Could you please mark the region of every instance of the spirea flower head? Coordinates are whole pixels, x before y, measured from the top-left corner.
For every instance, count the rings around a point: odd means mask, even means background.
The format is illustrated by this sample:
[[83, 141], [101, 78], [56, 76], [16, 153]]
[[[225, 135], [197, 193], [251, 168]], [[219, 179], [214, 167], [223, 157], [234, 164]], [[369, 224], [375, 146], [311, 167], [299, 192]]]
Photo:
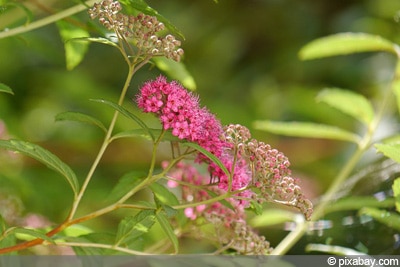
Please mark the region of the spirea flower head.
[[164, 23], [158, 21], [157, 17], [146, 15], [141, 13], [136, 16], [121, 14], [122, 6], [118, 1], [104, 0], [99, 3], [95, 3], [93, 7], [88, 10], [91, 19], [98, 18], [100, 23], [109, 30], [114, 31], [119, 39], [130, 38], [134, 40], [135, 45], [142, 54], [149, 56], [164, 56], [179, 62], [184, 52], [180, 47], [181, 42], [174, 37], [173, 35], [169, 34], [163, 37], [159, 37], [159, 32], [165, 29]]

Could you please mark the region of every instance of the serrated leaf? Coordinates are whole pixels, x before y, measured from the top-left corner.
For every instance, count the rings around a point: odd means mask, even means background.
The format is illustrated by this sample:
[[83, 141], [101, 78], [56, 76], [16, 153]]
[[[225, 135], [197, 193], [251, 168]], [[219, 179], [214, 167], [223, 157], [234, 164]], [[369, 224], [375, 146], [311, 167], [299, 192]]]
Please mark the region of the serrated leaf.
[[360, 136], [337, 127], [323, 124], [312, 123], [306, 122], [288, 122], [270, 121], [264, 120], [266, 121], [255, 121], [253, 125], [255, 129], [261, 130], [272, 133], [277, 134], [296, 137], [317, 138], [339, 140], [352, 142], [357, 144], [360, 140]]
[[192, 91], [196, 91], [196, 83], [193, 77], [186, 68], [186, 66], [181, 62], [177, 62], [171, 59], [170, 59], [163, 57], [156, 57], [152, 58], [153, 63], [154, 62], [158, 69], [159, 69], [168, 75], [172, 79], [180, 81], [181, 84], [186, 88]]
[[214, 155], [213, 154], [197, 144], [188, 142], [184, 142], [183, 144], [182, 142], [182, 146], [190, 147], [198, 151], [207, 157], [216, 164], [229, 178], [230, 173], [229, 172], [223, 163]]
[[171, 206], [180, 204], [175, 194], [170, 191], [164, 186], [158, 183], [153, 183], [149, 186], [152, 191], [157, 199], [163, 203], [163, 204]]
[[105, 100], [99, 99], [92, 99], [92, 101], [102, 103], [107, 105], [111, 107], [120, 112], [120, 113], [128, 118], [129, 118], [136, 122], [140, 127], [146, 131], [149, 136], [151, 136], [151, 138], [154, 142], [155, 139], [153, 134], [143, 121], [138, 117], [123, 107], [113, 102]]
[[380, 152], [384, 154], [385, 156], [390, 158], [400, 163], [400, 143], [394, 143], [392, 144], [375, 144], [376, 149]]
[[127, 173], [120, 178], [118, 182], [112, 190], [108, 197], [106, 201], [112, 203], [119, 200], [120, 199], [129, 192], [133, 189], [135, 188], [145, 179], [146, 175], [142, 172], [137, 171], [133, 171], [128, 173]]
[[150, 228], [154, 225], [156, 218], [155, 214], [155, 210], [143, 210], [134, 216], [130, 216], [125, 218], [119, 223], [117, 233], [115, 244], [116, 245], [123, 243], [127, 243], [135, 239], [148, 232]]
[[66, 64], [67, 70], [71, 70], [78, 66], [83, 59], [88, 50], [89, 42], [74, 42], [73, 40], [76, 38], [87, 38], [91, 36], [87, 31], [80, 27], [78, 27], [70, 23], [63, 20], [60, 20], [56, 22], [59, 32], [64, 42], [65, 56], [66, 60]]
[[396, 209], [399, 213], [400, 211], [400, 178], [396, 178], [398, 179], [395, 179], [393, 184], [392, 187], [393, 192], [395, 200]]
[[156, 216], [157, 220], [161, 226], [163, 230], [173, 245], [174, 251], [176, 253], [178, 253], [179, 242], [177, 237], [174, 232], [173, 228], [165, 212], [161, 210], [161, 211], [156, 212]]
[[359, 212], [360, 215], [367, 215], [373, 218], [377, 221], [382, 223], [398, 231], [400, 231], [400, 216], [398, 213], [390, 212], [386, 210], [377, 209], [368, 207], [363, 207]]
[[108, 132], [106, 128], [101, 121], [89, 115], [83, 113], [77, 112], [62, 112], [64, 113], [57, 114], [55, 118], [56, 121], [72, 121], [84, 123], [97, 126], [98, 127], [104, 132]]
[[347, 90], [340, 89], [336, 88], [328, 88], [321, 91], [317, 96], [317, 100], [323, 102], [340, 111], [354, 118], [367, 125], [371, 123], [374, 118], [374, 111], [372, 105], [369, 100], [364, 97], [364, 96], [354, 92]]
[[2, 83], [0, 83], [0, 92], [8, 93], [14, 95], [14, 93], [10, 87]]
[[147, 4], [144, 0], [120, 0], [120, 2], [126, 6], [131, 7], [147, 15], [154, 16], [168, 28], [172, 33], [177, 35], [184, 40], [185, 39], [183, 34], [168, 20], [154, 9]]
[[78, 181], [74, 172], [68, 165], [63, 162], [56, 156], [47, 150], [35, 144], [24, 141], [16, 140], [0, 140], [0, 147], [8, 150], [15, 151], [19, 152], [34, 159], [35, 159], [44, 164], [51, 169], [57, 172], [66, 178], [67, 181], [70, 185], [76, 197], [79, 190], [79, 186]]
[[13, 232], [18, 239], [28, 241], [32, 240], [37, 238], [42, 239], [49, 242], [53, 244], [55, 244], [54, 240], [53, 240], [49, 237], [43, 233], [37, 231], [37, 230], [25, 228], [21, 228], [17, 227], [19, 228], [13, 228], [12, 232]]
[[396, 54], [396, 45], [380, 36], [362, 33], [339, 33], [311, 41], [300, 50], [299, 55], [300, 59], [307, 60], [348, 54], [364, 52], [371, 52], [384, 51]]

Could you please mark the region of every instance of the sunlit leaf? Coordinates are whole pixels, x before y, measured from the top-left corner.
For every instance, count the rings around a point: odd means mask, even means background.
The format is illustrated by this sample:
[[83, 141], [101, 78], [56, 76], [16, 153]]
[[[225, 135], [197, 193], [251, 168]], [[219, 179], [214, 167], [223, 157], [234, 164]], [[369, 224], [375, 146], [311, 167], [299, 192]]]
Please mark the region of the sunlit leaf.
[[67, 236], [72, 236], [76, 237], [85, 235], [89, 234], [93, 232], [93, 229], [90, 228], [86, 226], [79, 224], [74, 224], [63, 230], [63, 234]]
[[261, 130], [272, 133], [281, 135], [297, 137], [317, 138], [339, 140], [352, 142], [357, 143], [359, 142], [360, 138], [359, 136], [355, 134], [334, 126], [327, 125], [323, 124], [312, 123], [306, 122], [288, 122], [270, 121], [264, 120], [266, 121], [255, 121], [253, 125], [255, 129]]
[[127, 173], [121, 177], [116, 185], [108, 196], [106, 201], [111, 203], [117, 201], [129, 192], [138, 186], [145, 178], [146, 177], [144, 173], [139, 171], [134, 171]]
[[344, 113], [354, 118], [367, 125], [369, 125], [374, 118], [374, 111], [372, 105], [369, 100], [364, 97], [364, 96], [354, 92], [347, 90], [340, 89], [336, 88], [328, 88], [321, 91], [318, 95], [316, 100], [323, 102]]
[[34, 229], [22, 228], [19, 227], [15, 228], [11, 231], [17, 236], [15, 237], [21, 240], [29, 241], [37, 238], [42, 239], [51, 243], [54, 244], [54, 240], [53, 240], [49, 237], [43, 233], [40, 232]]
[[309, 43], [302, 48], [299, 53], [299, 57], [303, 60], [307, 60], [348, 54], [364, 52], [369, 52], [384, 51], [396, 54], [395, 44], [379, 36], [362, 33], [340, 33], [338, 34], [332, 35], [314, 40]]
[[168, 217], [166, 214], [163, 210], [156, 212], [156, 216], [157, 220], [161, 226], [163, 230], [173, 245], [174, 249], [174, 252], [177, 253], [178, 251], [179, 242], [177, 237], [169, 220], [168, 221]]
[[196, 89], [196, 83], [193, 77], [186, 68], [184, 64], [181, 62], [177, 62], [171, 59], [170, 59], [163, 57], [156, 57], [151, 60], [154, 62], [158, 69], [159, 69], [165, 73], [171, 78], [175, 80], [177, 80], [186, 88], [190, 90], [195, 91]]
[[130, 216], [125, 218], [119, 223], [115, 243], [117, 245], [130, 242], [130, 241], [135, 239], [148, 232], [150, 228], [154, 225], [155, 221], [155, 210], [143, 210], [134, 216]]
[[366, 215], [370, 216], [375, 219], [375, 220], [384, 224], [398, 231], [400, 231], [400, 214], [392, 212], [390, 212], [386, 210], [376, 209], [377, 208], [363, 207], [359, 212], [360, 215]]
[[262, 214], [251, 219], [250, 224], [255, 227], [266, 227], [278, 224], [284, 223], [289, 221], [293, 221], [298, 214], [292, 212], [279, 209], [266, 209]]
[[396, 209], [399, 213], [400, 211], [400, 178], [396, 178], [392, 186], [392, 188], [395, 200]]
[[2, 83], [0, 83], [0, 92], [8, 93], [13, 95], [14, 93], [10, 87]]
[[318, 251], [319, 252], [328, 253], [334, 255], [366, 255], [366, 254], [350, 248], [339, 246], [330, 245], [322, 244], [308, 244], [305, 248], [306, 252]]
[[35, 159], [46, 165], [46, 166], [64, 176], [70, 185], [75, 195], [78, 193], [79, 187], [78, 181], [75, 174], [69, 166], [63, 162], [56, 156], [47, 150], [39, 146], [32, 143], [27, 142], [18, 140], [0, 140], [0, 147], [8, 150], [15, 151], [19, 152], [25, 155]]
[[149, 6], [144, 0], [120, 0], [121, 3], [128, 7], [130, 7], [147, 15], [154, 16], [168, 28], [171, 32], [171, 33], [175, 34], [181, 38], [184, 39], [184, 37], [182, 33], [167, 19], [165, 17], [158, 13], [158, 11]]
[[98, 127], [105, 132], [107, 132], [106, 128], [101, 121], [89, 115], [83, 113], [77, 112], [62, 112], [64, 113], [57, 114], [55, 118], [57, 122], [58, 121], [72, 121], [84, 123], [97, 126]]
[[64, 42], [65, 55], [66, 61], [66, 66], [68, 70], [72, 70], [82, 61], [87, 51], [89, 46], [89, 42], [74, 42], [73, 39], [76, 38], [84, 38], [90, 36], [88, 32], [82, 28], [74, 25], [70, 23], [63, 20], [58, 20], [57, 24], [60, 34]]
[[83, 37], [81, 38], [77, 38], [71, 39], [71, 41], [78, 42], [90, 42], [99, 43], [112, 46], [116, 48], [120, 49], [117, 43], [114, 42], [102, 37]]
[[175, 194], [170, 191], [164, 186], [158, 183], [152, 183], [149, 187], [157, 198], [159, 200], [164, 204], [171, 206], [180, 204]]
[[375, 144], [376, 149], [380, 152], [384, 154], [385, 156], [390, 158], [400, 163], [400, 143], [394, 143], [392, 144]]
[[136, 122], [141, 128], [145, 130], [152, 139], [154, 141], [155, 139], [153, 134], [144, 122], [138, 117], [123, 107], [113, 102], [105, 100], [99, 99], [92, 99], [92, 101], [106, 104], [106, 105], [110, 106], [128, 118], [129, 118]]
[[228, 176], [230, 175], [229, 172], [223, 163], [214, 155], [202, 147], [197, 144], [193, 143], [186, 142], [181, 144], [184, 146], [190, 147], [202, 153], [203, 154], [220, 167], [223, 172]]

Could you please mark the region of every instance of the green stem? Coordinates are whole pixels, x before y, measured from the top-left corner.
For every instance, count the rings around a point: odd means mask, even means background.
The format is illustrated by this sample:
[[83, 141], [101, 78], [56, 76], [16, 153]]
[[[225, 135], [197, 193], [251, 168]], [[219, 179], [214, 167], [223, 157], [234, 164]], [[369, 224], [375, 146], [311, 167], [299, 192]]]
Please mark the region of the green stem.
[[67, 9], [53, 15], [51, 15], [37, 21], [31, 23], [27, 25], [20, 26], [9, 30], [5, 30], [1, 32], [0, 33], [0, 39], [31, 31], [38, 28], [45, 26], [75, 14], [87, 9], [87, 7], [92, 5], [97, 1], [93, 0], [88, 1], [84, 3], [86, 4], [79, 4]]

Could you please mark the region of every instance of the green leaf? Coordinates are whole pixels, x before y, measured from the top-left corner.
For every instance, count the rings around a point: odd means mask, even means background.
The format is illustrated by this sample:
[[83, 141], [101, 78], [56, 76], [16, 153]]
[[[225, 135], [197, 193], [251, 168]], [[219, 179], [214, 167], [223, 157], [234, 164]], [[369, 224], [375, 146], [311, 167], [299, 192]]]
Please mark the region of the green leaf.
[[176, 236], [169, 220], [168, 219], [167, 215], [163, 210], [156, 212], [156, 216], [157, 220], [161, 226], [163, 230], [173, 245], [175, 254], [176, 253], [178, 253], [178, 250], [179, 244], [177, 236]]
[[155, 221], [155, 210], [143, 210], [134, 216], [130, 216], [125, 218], [119, 223], [116, 238], [115, 245], [119, 245], [125, 243], [127, 243], [135, 239], [148, 232], [150, 228], [154, 225]]
[[149, 186], [156, 198], [164, 204], [170, 206], [178, 205], [180, 203], [179, 202], [175, 194], [170, 191], [164, 186], [158, 183], [153, 183]]
[[380, 152], [384, 154], [385, 156], [390, 158], [400, 163], [400, 143], [394, 143], [392, 144], [375, 144], [375, 148]]
[[398, 231], [400, 231], [400, 216], [398, 213], [390, 212], [386, 210], [382, 210], [368, 207], [363, 207], [359, 212], [360, 215], [366, 215], [370, 216], [375, 219], [375, 220], [384, 224]]
[[[221, 199], [223, 200], [219, 200], [220, 203], [226, 207], [232, 210], [233, 211], [235, 211], [235, 209], [230, 202], [229, 202], [225, 199]], [[218, 197], [218, 195], [214, 192], [210, 190], [204, 189], [212, 198]]]
[[181, 62], [177, 62], [171, 59], [170, 59], [163, 57], [155, 57], [151, 59], [154, 62], [158, 69], [159, 69], [168, 75], [172, 79], [180, 81], [184, 87], [192, 91], [196, 91], [196, 83], [193, 77], [186, 68], [184, 64]]
[[371, 123], [374, 118], [374, 111], [370, 101], [363, 96], [357, 93], [347, 90], [340, 89], [336, 88], [328, 88], [321, 91], [317, 96], [317, 100], [323, 102], [344, 113], [354, 118], [367, 125]]
[[14, 93], [10, 87], [2, 83], [0, 83], [0, 92], [8, 93], [14, 95]]
[[306, 122], [286, 122], [270, 121], [264, 120], [266, 121], [255, 121], [253, 125], [255, 129], [266, 131], [271, 133], [283, 135], [288, 136], [299, 137], [314, 138], [318, 138], [338, 140], [359, 143], [360, 137], [357, 135], [337, 127], [321, 124], [312, 123]]
[[108, 196], [106, 201], [112, 203], [119, 200], [120, 199], [133, 189], [137, 187], [140, 183], [142, 183], [146, 176], [143, 172], [136, 171], [132, 171], [132, 172], [127, 173], [121, 177], [116, 185]]
[[392, 89], [395, 95], [397, 104], [398, 111], [400, 112], [400, 61], [398, 60], [396, 67], [394, 80], [392, 82]]
[[72, 189], [76, 197], [79, 189], [79, 185], [75, 174], [69, 166], [63, 162], [56, 156], [47, 150], [39, 146], [32, 143], [27, 142], [18, 140], [0, 140], [0, 147], [8, 150], [15, 151], [19, 152], [25, 155], [35, 159], [44, 164], [51, 169], [57, 172], [66, 178]]
[[81, 38], [75, 38], [70, 40], [70, 41], [81, 42], [90, 42], [99, 43], [112, 46], [118, 49], [120, 49], [120, 48], [117, 43], [113, 42], [108, 39], [101, 37], [83, 37]]
[[325, 214], [331, 213], [334, 212], [339, 211], [358, 210], [364, 207], [386, 208], [390, 208], [394, 206], [394, 199], [392, 198], [388, 198], [383, 200], [379, 200], [376, 198], [372, 196], [353, 196], [351, 197], [343, 198], [330, 204], [330, 205], [325, 208]]
[[147, 4], [144, 0], [120, 0], [120, 2], [126, 6], [131, 7], [147, 15], [154, 16], [161, 22], [174, 34], [175, 34], [184, 40], [185, 39], [183, 34], [168, 20], [154, 9]]
[[308, 252], [316, 251], [330, 254], [335, 255], [351, 255], [353, 256], [358, 255], [362, 255], [366, 256], [366, 254], [350, 248], [339, 246], [330, 245], [322, 244], [316, 244], [310, 243], [312, 244], [308, 244], [305, 248], [305, 251]]
[[58, 121], [63, 121], [67, 120], [68, 121], [72, 121], [84, 123], [97, 126], [98, 127], [105, 132], [107, 132], [107, 130], [103, 123], [97, 119], [89, 115], [78, 112], [62, 112], [64, 113], [57, 114], [55, 118], [57, 122]]
[[400, 211], [400, 178], [396, 178], [392, 186], [392, 188], [395, 200], [396, 209], [399, 213]]
[[[141, 129], [132, 129], [134, 130], [129, 130], [117, 133], [110, 139], [113, 140], [121, 138], [126, 138], [139, 137], [144, 138], [151, 141], [152, 139], [147, 130]], [[164, 131], [164, 135], [162, 141], [164, 141], [181, 142], [182, 140], [177, 137], [172, 135], [173, 134], [169, 131], [165, 132]], [[154, 136], [160, 136], [163, 130], [159, 129], [149, 129], [149, 130], [153, 135]]]
[[155, 139], [153, 134], [143, 121], [135, 115], [123, 107], [113, 102], [105, 100], [99, 99], [92, 99], [92, 101], [102, 103], [112, 107], [113, 108], [118, 111], [123, 115], [131, 119], [137, 123], [140, 127], [146, 131], [149, 136], [151, 136], [151, 138], [154, 142]]
[[43, 233], [37, 231], [37, 230], [25, 228], [21, 228], [17, 227], [19, 228], [13, 228], [12, 232], [15, 234], [16, 238], [20, 239], [21, 240], [29, 241], [37, 238], [42, 239], [51, 243], [51, 244], [55, 244], [54, 240], [53, 240], [49, 237]]
[[223, 172], [229, 177], [230, 173], [229, 172], [223, 163], [214, 155], [202, 147], [197, 144], [188, 142], [185, 142], [181, 144], [184, 146], [190, 147], [198, 151], [203, 154], [220, 167]]
[[261, 215], [263, 212], [263, 208], [261, 204], [256, 201], [252, 201], [254, 200], [250, 201], [250, 206], [247, 208], [245, 209], [248, 210], [252, 211], [257, 215]]
[[284, 223], [290, 221], [294, 221], [296, 216], [299, 214], [279, 209], [266, 209], [262, 214], [251, 219], [250, 224], [255, 227], [266, 227], [270, 226]]
[[86, 226], [78, 224], [74, 224], [63, 230], [63, 234], [67, 236], [77, 237], [80, 236], [86, 235], [94, 232], [93, 231], [91, 228], [90, 228]]
[[73, 39], [76, 38], [84, 38], [90, 36], [88, 32], [82, 28], [74, 25], [63, 20], [58, 20], [57, 24], [60, 34], [64, 42], [65, 56], [66, 60], [66, 64], [67, 70], [71, 70], [75, 68], [83, 59], [85, 55], [88, 50], [89, 44], [88, 42], [74, 42]]
[[364, 52], [371, 52], [384, 51], [396, 54], [396, 45], [389, 41], [379, 36], [362, 33], [341, 33], [317, 39], [309, 43], [302, 48], [299, 53], [300, 59], [307, 60], [348, 54]]
[[[78, 255], [102, 255], [106, 254], [105, 249], [101, 248], [86, 246], [72, 246], [73, 249], [77, 256]], [[101, 258], [102, 257], [82, 257], [81, 260], [81, 266], [102, 266]], [[85, 243], [85, 245], [91, 244], [91, 243], [95, 244], [86, 238], [82, 236], [83, 237], [66, 236], [68, 237], [63, 237], [67, 242], [80, 243]]]

